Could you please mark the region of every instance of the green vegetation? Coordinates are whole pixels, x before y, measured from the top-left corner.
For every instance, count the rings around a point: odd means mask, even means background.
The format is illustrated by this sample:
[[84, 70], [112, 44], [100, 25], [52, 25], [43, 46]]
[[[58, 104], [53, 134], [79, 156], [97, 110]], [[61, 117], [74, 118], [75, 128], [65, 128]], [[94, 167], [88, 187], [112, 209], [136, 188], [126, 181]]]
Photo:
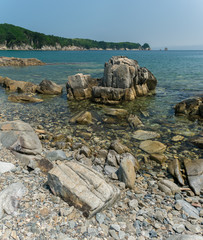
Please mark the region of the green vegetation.
[[123, 42], [118, 43], [112, 42], [97, 41], [86, 39], [79, 39], [77, 38], [75, 39], [59, 37], [51, 35], [46, 35], [41, 33], [35, 32], [19, 27], [9, 24], [0, 24], [0, 44], [6, 44], [7, 48], [11, 48], [14, 46], [20, 46], [24, 44], [29, 45], [33, 47], [33, 49], [41, 49], [43, 45], [44, 46], [54, 46], [59, 45], [62, 47], [69, 46], [73, 46], [82, 47], [86, 49], [95, 48], [109, 49], [107, 48], [115, 49], [145, 49], [150, 48], [149, 44], [145, 43], [142, 47], [139, 43]]

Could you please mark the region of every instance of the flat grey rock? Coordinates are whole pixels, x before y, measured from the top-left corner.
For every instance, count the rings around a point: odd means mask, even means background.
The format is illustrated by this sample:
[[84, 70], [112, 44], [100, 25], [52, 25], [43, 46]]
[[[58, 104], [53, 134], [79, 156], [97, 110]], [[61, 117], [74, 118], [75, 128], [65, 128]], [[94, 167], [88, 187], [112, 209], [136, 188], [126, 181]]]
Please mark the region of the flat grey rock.
[[105, 208], [113, 204], [117, 199], [119, 197], [120, 191], [116, 186], [106, 183], [103, 176], [93, 169], [80, 163], [74, 161], [70, 161], [65, 164], [63, 163], [54, 167], [48, 174], [48, 184], [54, 194], [60, 197], [71, 205], [73, 205], [81, 210], [86, 217], [91, 217]]
[[14, 165], [11, 163], [4, 162], [0, 161], [0, 174], [10, 171], [14, 170], [15, 169], [15, 165]]
[[182, 199], [175, 201], [180, 205], [181, 205], [183, 210], [191, 217], [195, 218], [199, 218], [199, 211], [189, 203], [184, 200], [180, 200]]

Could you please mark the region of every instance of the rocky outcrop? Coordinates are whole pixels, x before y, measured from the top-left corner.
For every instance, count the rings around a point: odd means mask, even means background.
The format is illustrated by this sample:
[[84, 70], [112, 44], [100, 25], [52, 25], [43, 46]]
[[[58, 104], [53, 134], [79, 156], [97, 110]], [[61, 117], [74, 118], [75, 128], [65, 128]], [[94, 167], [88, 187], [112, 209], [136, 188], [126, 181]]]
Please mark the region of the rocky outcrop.
[[129, 101], [133, 100], [138, 96], [144, 96], [155, 90], [157, 83], [157, 81], [153, 74], [146, 68], [141, 68], [138, 64], [136, 60], [130, 59], [126, 57], [120, 56], [115, 56], [110, 59], [104, 66], [104, 74], [101, 83], [90, 77], [90, 75], [77, 74], [73, 76], [68, 77], [67, 89], [67, 93], [68, 99], [75, 99], [79, 100], [83, 99], [90, 98], [95, 102], [107, 104], [116, 104], [122, 101]]
[[98, 212], [102, 210], [115, 202], [118, 197], [120, 192], [118, 188], [113, 185], [107, 184], [102, 175], [101, 175], [90, 167], [84, 165], [75, 161], [71, 161], [54, 167], [48, 174], [48, 184], [52, 192], [56, 195], [61, 197], [65, 201], [79, 209], [83, 211], [84, 216], [89, 217], [93, 216]]
[[150, 71], [145, 68], [141, 68], [138, 64], [136, 60], [128, 59], [127, 57], [119, 56], [115, 56], [110, 59], [105, 65], [104, 70], [104, 74], [101, 86], [95, 87], [93, 89], [93, 99], [95, 102], [108, 103], [112, 104], [113, 103], [117, 103], [123, 100], [134, 100], [138, 96], [143, 96], [148, 95], [149, 92], [155, 89], [157, 82], [156, 78], [154, 76]]
[[[11, 92], [26, 93], [38, 93], [48, 95], [58, 95], [62, 93], [62, 87], [53, 82], [49, 80], [44, 80], [38, 85], [31, 82], [21, 81], [12, 80], [12, 79], [5, 77], [1, 77], [0, 75], [0, 85], [2, 85], [7, 90]], [[28, 96], [22, 95], [21, 96], [15, 97], [9, 97], [18, 103], [20, 100], [20, 98], [22, 98], [22, 102], [24, 101], [28, 102], [28, 101], [35, 102], [35, 100], [28, 99]], [[38, 101], [39, 103], [39, 100], [36, 100], [36, 102]]]
[[66, 85], [67, 92], [67, 96], [69, 100], [76, 99], [76, 100], [80, 100], [87, 99], [92, 97], [92, 87], [96, 85], [97, 85], [97, 81], [94, 79], [92, 79], [90, 75], [83, 75], [82, 73], [78, 73], [78, 74], [71, 76], [68, 77], [68, 81]]
[[177, 104], [176, 103], [175, 110], [175, 114], [178, 115], [185, 115], [189, 117], [193, 117], [203, 119], [203, 96], [198, 96], [200, 97], [195, 97], [184, 100], [181, 102]]
[[35, 58], [23, 58], [7, 57], [0, 57], [0, 66], [29, 66], [44, 65], [46, 64], [41, 61]]
[[38, 87], [39, 86], [35, 84], [30, 82], [20, 81], [13, 80], [9, 78], [5, 77], [5, 78], [0, 76], [0, 84], [8, 90], [12, 92], [29, 93], [35, 93]]

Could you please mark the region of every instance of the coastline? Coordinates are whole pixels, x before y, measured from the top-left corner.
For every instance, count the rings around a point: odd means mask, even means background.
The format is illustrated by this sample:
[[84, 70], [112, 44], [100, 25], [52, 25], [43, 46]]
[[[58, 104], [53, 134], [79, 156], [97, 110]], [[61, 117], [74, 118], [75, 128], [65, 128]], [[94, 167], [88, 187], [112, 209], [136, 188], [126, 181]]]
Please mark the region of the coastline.
[[30, 45], [21, 45], [19, 46], [15, 45], [9, 48], [4, 44], [0, 44], [0, 50], [6, 50], [4, 51], [10, 50], [14, 50], [19, 51], [17, 50], [24, 51], [44, 51], [110, 51], [117, 50], [134, 51], [148, 51], [152, 49], [136, 49], [122, 48], [118, 49], [108, 48], [105, 49], [101, 48], [89, 48], [89, 49], [81, 47], [75, 46], [66, 46], [62, 47], [59, 45], [53, 46], [49, 46], [45, 45], [40, 48], [35, 49]]

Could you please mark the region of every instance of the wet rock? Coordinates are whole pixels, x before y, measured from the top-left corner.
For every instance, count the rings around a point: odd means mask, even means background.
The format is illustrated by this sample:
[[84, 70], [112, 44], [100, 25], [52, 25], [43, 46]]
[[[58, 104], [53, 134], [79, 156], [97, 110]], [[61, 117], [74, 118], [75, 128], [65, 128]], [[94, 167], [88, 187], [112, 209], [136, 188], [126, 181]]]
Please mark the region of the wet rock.
[[8, 98], [8, 100], [14, 102], [19, 103], [17, 102], [22, 103], [36, 103], [43, 102], [43, 100], [41, 99], [26, 95], [10, 95]]
[[4, 78], [0, 77], [0, 84], [8, 90], [12, 92], [16, 92], [31, 93], [35, 93], [37, 88], [38, 88], [38, 85], [35, 84], [30, 82], [20, 81], [13, 80], [9, 78]]
[[195, 145], [202, 149], [203, 149], [203, 133], [201, 134], [202, 136], [196, 136], [190, 139], [190, 143], [191, 142]]
[[172, 141], [179, 142], [177, 141], [182, 141], [184, 138], [184, 136], [178, 135], [177, 135], [173, 137], [172, 140]]
[[72, 161], [65, 164], [61, 164], [55, 167], [49, 172], [48, 177], [48, 184], [54, 194], [61, 197], [65, 201], [79, 209], [83, 211], [83, 213], [86, 217], [90, 217], [103, 209], [107, 207], [115, 202], [119, 195], [119, 190], [115, 186], [107, 184], [104, 179], [103, 176], [91, 168], [76, 162]]
[[137, 139], [138, 140], [145, 141], [143, 140], [148, 140], [160, 137], [160, 134], [156, 133], [157, 132], [147, 131], [142, 130], [138, 130], [133, 133], [133, 138]]
[[125, 153], [121, 155], [121, 161], [120, 166], [117, 173], [118, 177], [119, 180], [125, 183], [126, 187], [133, 188], [134, 188], [135, 181], [136, 177], [136, 172], [139, 168], [139, 164], [137, 160], [136, 160], [132, 154], [128, 153]]
[[118, 154], [122, 154], [126, 152], [130, 152], [130, 149], [126, 146], [122, 144], [119, 140], [116, 140], [112, 142], [110, 146], [110, 150], [111, 149], [115, 150]]
[[140, 119], [139, 120], [138, 116], [130, 114], [130, 116], [128, 118], [129, 125], [134, 129], [134, 128], [138, 128], [144, 126]]
[[27, 190], [21, 182], [17, 182], [12, 184], [0, 192], [0, 219], [3, 217], [4, 213], [4, 212], [8, 214], [16, 214], [16, 212], [18, 205], [20, 199], [26, 194]]
[[141, 143], [139, 147], [140, 148], [144, 151], [150, 154], [159, 153], [163, 153], [165, 151], [166, 147], [164, 144], [158, 141], [147, 140], [142, 142]]
[[84, 112], [81, 112], [70, 119], [70, 123], [78, 123], [83, 125], [87, 125], [92, 123], [92, 115], [91, 113], [87, 111], [82, 111]]
[[122, 118], [127, 116], [128, 115], [128, 111], [124, 109], [116, 108], [106, 108], [108, 107], [104, 108], [104, 111], [106, 115], [113, 116], [118, 118]]
[[169, 180], [166, 180], [162, 179], [162, 180], [158, 182], [158, 186], [161, 191], [165, 192], [165, 194], [170, 195], [174, 195], [175, 193], [179, 193], [181, 191], [179, 187], [174, 183]]
[[189, 183], [189, 184], [194, 192], [196, 193], [194, 194], [200, 195], [200, 192], [203, 187], [203, 159], [196, 159], [194, 160], [186, 159], [185, 158], [184, 163], [186, 170]]
[[184, 100], [181, 102], [177, 104], [176, 103], [175, 110], [175, 114], [178, 115], [196, 116], [202, 117], [202, 110], [203, 96], [199, 96], [201, 97], [195, 97]]
[[0, 57], [0, 66], [21, 66], [19, 67], [26, 66], [33, 66], [40, 65], [44, 65], [46, 64], [41, 61], [35, 58], [24, 58], [8, 57]]
[[182, 199], [176, 201], [181, 207], [182, 205], [182, 208], [188, 215], [189, 216], [193, 218], [199, 218], [199, 211], [189, 203], [184, 200], [180, 200]]
[[4, 162], [0, 161], [0, 174], [2, 174], [6, 172], [11, 171], [15, 169], [15, 165], [11, 163]]
[[167, 157], [163, 154], [153, 153], [155, 154], [151, 154], [150, 157], [150, 159], [156, 161], [158, 163], [163, 164], [167, 159]]
[[61, 86], [57, 84], [52, 81], [48, 80], [44, 79], [46, 80], [44, 80], [40, 83], [38, 88], [37, 91], [39, 93], [49, 95], [58, 95], [62, 93], [62, 88]]
[[184, 179], [183, 179], [180, 167], [180, 163], [178, 159], [174, 159], [171, 163], [170, 161], [169, 167], [169, 171], [178, 181], [181, 185], [184, 185]]

